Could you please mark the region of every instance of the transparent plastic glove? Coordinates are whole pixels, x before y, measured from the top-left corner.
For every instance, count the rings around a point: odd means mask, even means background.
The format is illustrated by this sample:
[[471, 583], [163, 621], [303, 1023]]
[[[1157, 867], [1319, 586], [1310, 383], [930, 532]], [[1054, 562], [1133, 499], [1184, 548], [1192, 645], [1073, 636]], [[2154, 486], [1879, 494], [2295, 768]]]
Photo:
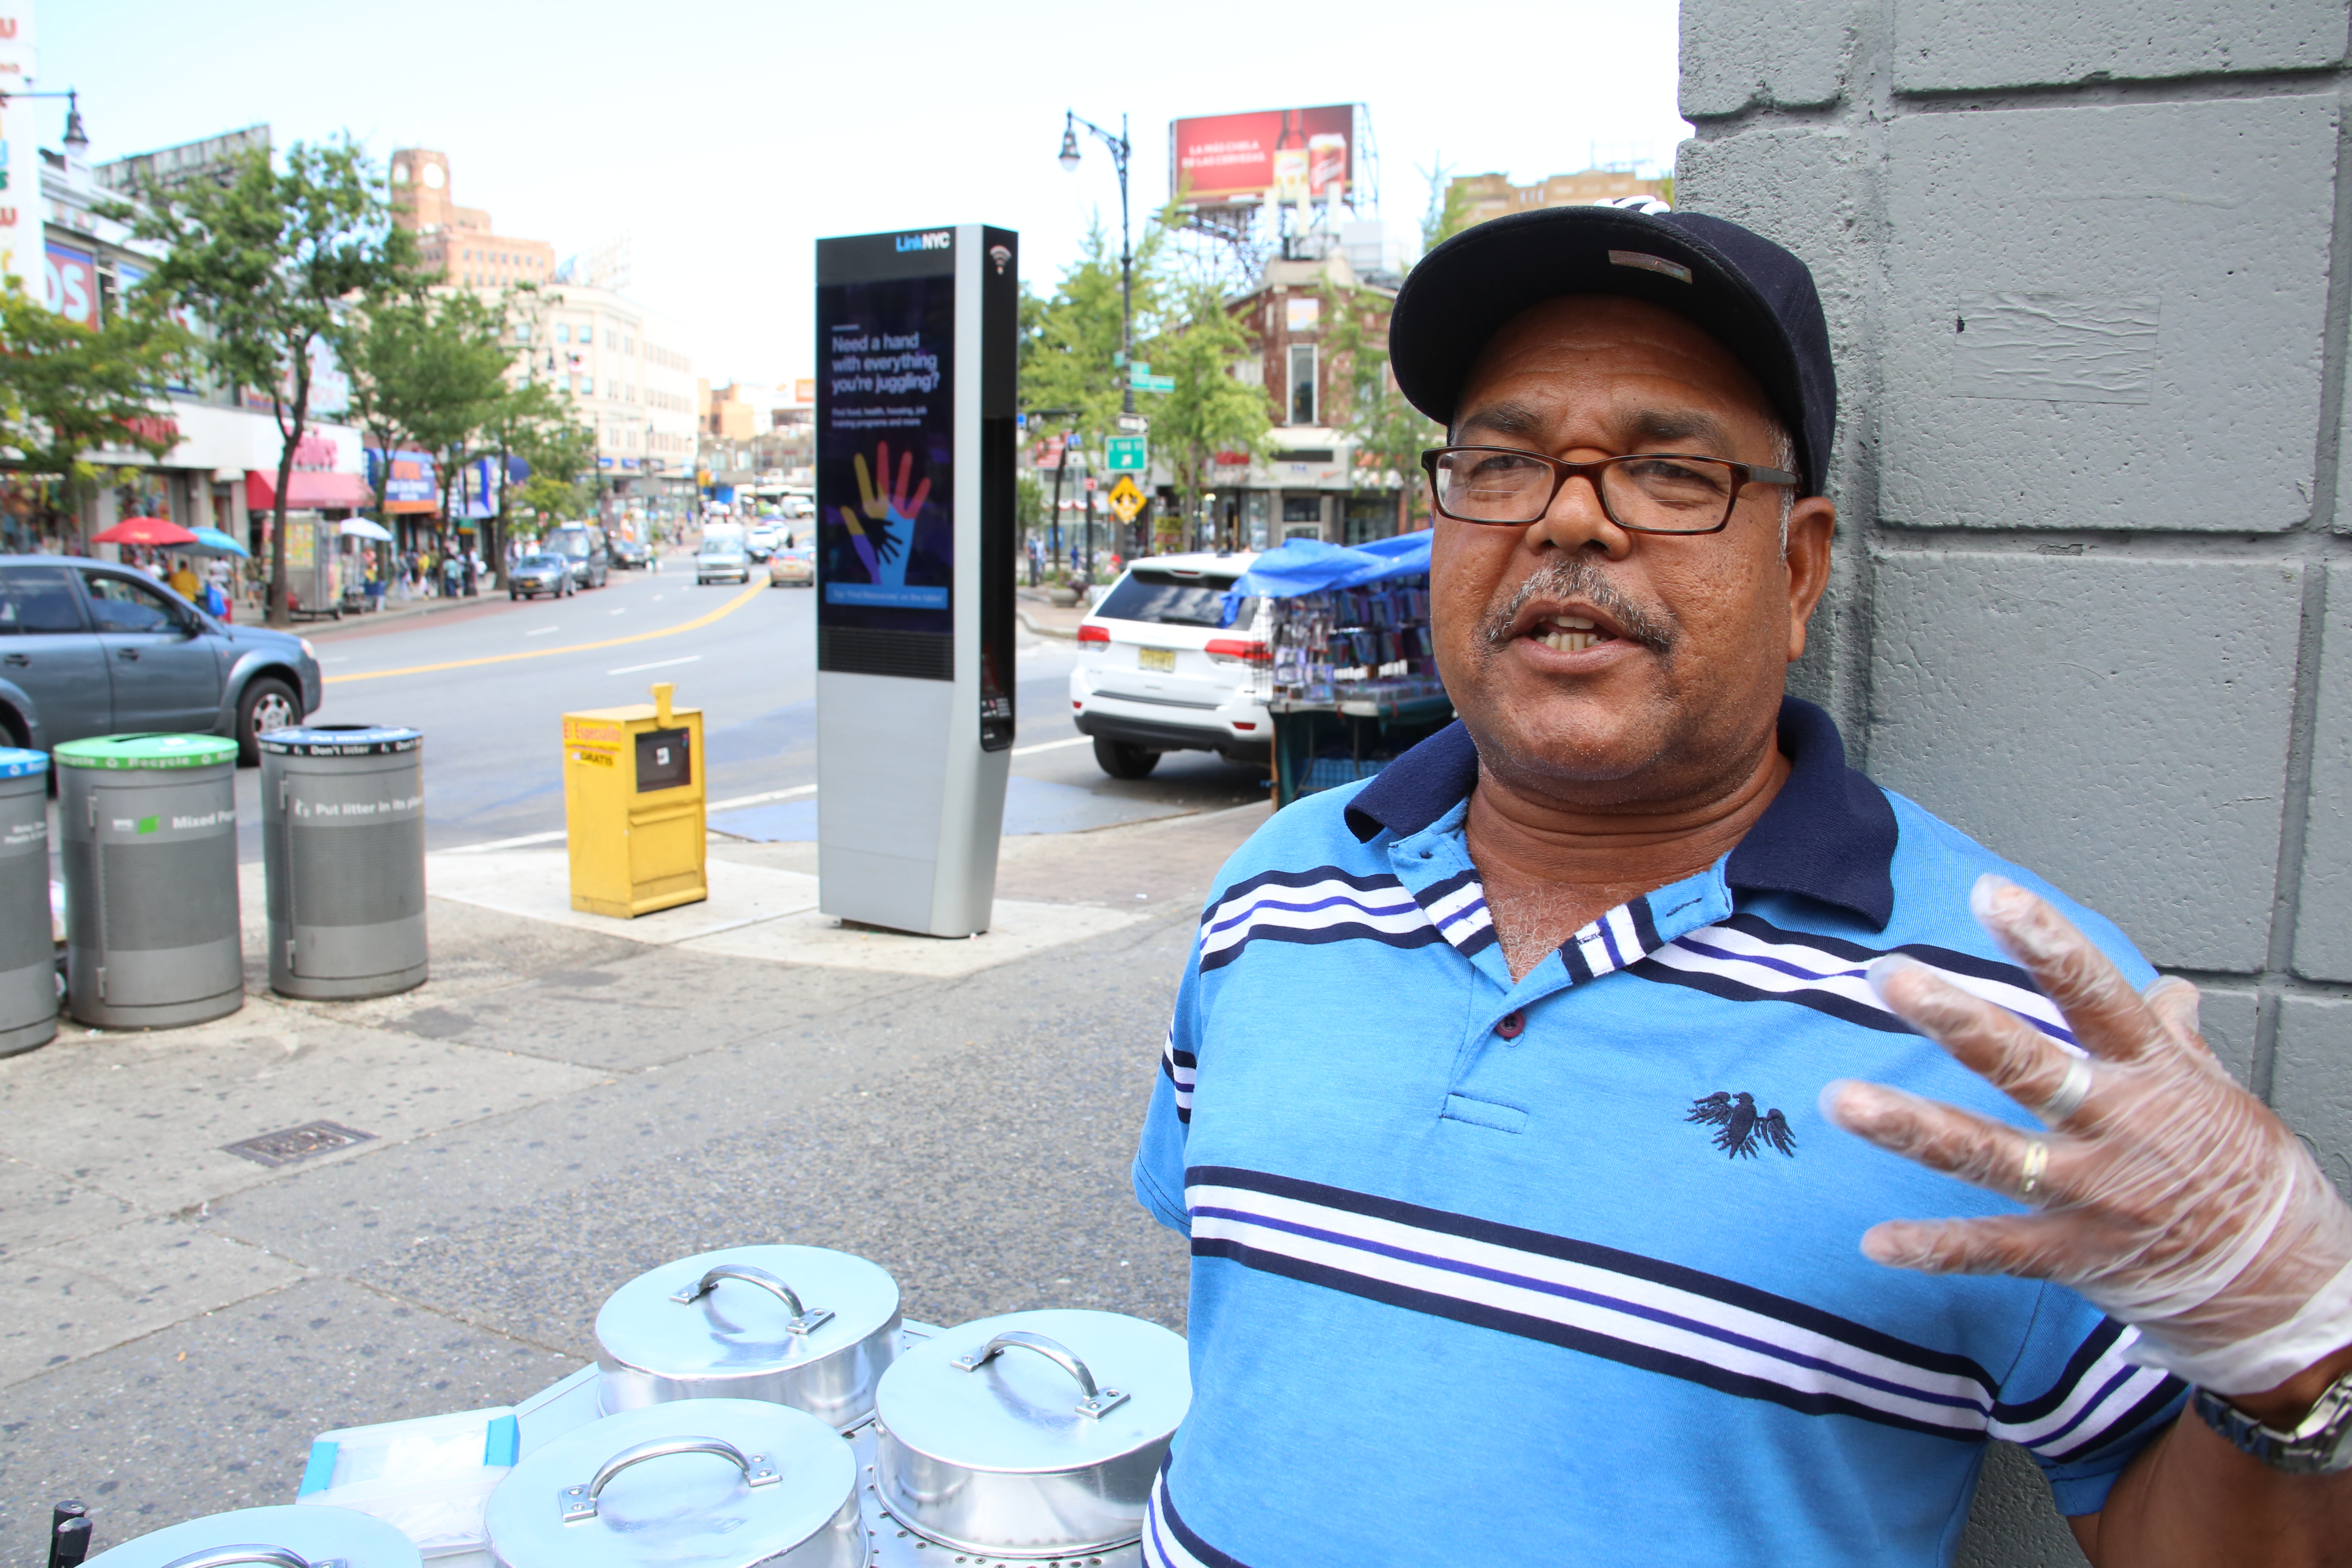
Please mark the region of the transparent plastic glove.
[[1864, 1234], [1863, 1250], [1876, 1262], [1933, 1272], [2003, 1273], [2065, 1284], [2143, 1336], [2130, 1354], [2227, 1396], [2270, 1390], [2352, 1339], [2352, 1213], [2285, 1125], [2227, 1076], [2198, 1033], [2196, 987], [2167, 977], [2138, 994], [2097, 949], [2043, 900], [1996, 877], [1984, 877], [1972, 892], [1971, 910], [2063, 1012], [2087, 1057], [2080, 1057], [2006, 1010], [1956, 988], [1916, 962], [1894, 954], [1872, 963], [1869, 980], [1888, 1006], [2054, 1130], [2045, 1138], [1878, 1085], [1840, 1080], [1822, 1090], [1822, 1108], [1832, 1121], [1886, 1150], [2033, 1205], [2035, 1214], [1960, 1221], [1887, 1221]]

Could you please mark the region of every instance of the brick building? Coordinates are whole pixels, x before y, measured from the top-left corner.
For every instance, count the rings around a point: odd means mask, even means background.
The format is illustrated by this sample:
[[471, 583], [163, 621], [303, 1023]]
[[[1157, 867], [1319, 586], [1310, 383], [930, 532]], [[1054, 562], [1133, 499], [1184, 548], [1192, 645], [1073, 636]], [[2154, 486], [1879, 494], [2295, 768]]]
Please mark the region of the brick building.
[[547, 241], [508, 237], [495, 234], [488, 212], [455, 205], [448, 158], [442, 153], [420, 149], [400, 149], [391, 155], [390, 178], [397, 221], [418, 235], [420, 256], [425, 267], [454, 285], [498, 289], [518, 283], [549, 283], [556, 268], [553, 247]]
[[1449, 194], [1465, 197], [1465, 226], [1515, 212], [1560, 206], [1586, 205], [1633, 196], [1671, 200], [1672, 178], [1643, 178], [1627, 170], [1591, 169], [1578, 173], [1555, 175], [1526, 185], [1514, 185], [1503, 173], [1457, 176], [1450, 184]]

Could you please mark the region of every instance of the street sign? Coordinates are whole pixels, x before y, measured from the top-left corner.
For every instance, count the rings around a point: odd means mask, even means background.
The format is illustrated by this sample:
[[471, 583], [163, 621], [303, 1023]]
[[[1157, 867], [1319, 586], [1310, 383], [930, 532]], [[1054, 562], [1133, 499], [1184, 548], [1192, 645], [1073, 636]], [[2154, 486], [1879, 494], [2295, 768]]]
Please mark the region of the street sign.
[[1094, 491], [1097, 487], [1097, 479], [1090, 474], [1084, 479], [1084, 489], [1088, 491]]
[[1149, 468], [1148, 437], [1142, 436], [1109, 437], [1107, 443], [1107, 468], [1113, 472], [1141, 472]]
[[1128, 435], [1142, 435], [1148, 433], [1149, 421], [1144, 416], [1122, 413], [1115, 417], [1115, 423], [1120, 433]]
[[1105, 498], [1107, 508], [1123, 523], [1131, 523], [1146, 504], [1146, 496], [1137, 486], [1131, 475], [1122, 474]]
[[1133, 391], [1172, 393], [1175, 389], [1174, 377], [1148, 374], [1148, 365], [1138, 364], [1132, 367], [1129, 384]]

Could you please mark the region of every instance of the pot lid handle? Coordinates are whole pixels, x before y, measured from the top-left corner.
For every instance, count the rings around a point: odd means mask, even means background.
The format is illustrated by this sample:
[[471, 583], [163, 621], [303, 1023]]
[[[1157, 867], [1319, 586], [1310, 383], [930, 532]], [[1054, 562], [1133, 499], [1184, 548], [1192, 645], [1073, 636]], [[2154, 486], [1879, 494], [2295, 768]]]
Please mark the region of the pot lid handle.
[[1034, 1351], [1058, 1364], [1076, 1380], [1087, 1397], [1075, 1407], [1075, 1414], [1096, 1419], [1129, 1399], [1128, 1394], [1109, 1387], [1099, 1388], [1087, 1365], [1065, 1345], [1045, 1335], [1023, 1330], [1008, 1330], [995, 1335], [979, 1353], [955, 1358], [952, 1364], [966, 1372], [977, 1371], [1006, 1349], [1020, 1348]]
[[749, 1265], [722, 1263], [709, 1269], [695, 1285], [671, 1295], [672, 1301], [688, 1305], [714, 1289], [721, 1280], [735, 1279], [759, 1286], [776, 1297], [794, 1315], [785, 1326], [787, 1333], [805, 1336], [835, 1316], [830, 1309], [805, 1309], [799, 1296], [782, 1279], [769, 1271]]
[[600, 1494], [612, 1480], [628, 1468], [652, 1458], [686, 1454], [708, 1454], [729, 1459], [740, 1470], [746, 1486], [755, 1488], [777, 1484], [781, 1472], [761, 1455], [748, 1455], [725, 1439], [705, 1436], [684, 1436], [649, 1441], [634, 1446], [607, 1459], [589, 1483], [562, 1489], [559, 1494], [560, 1518], [567, 1525], [597, 1517]]
[[234, 1564], [265, 1565], [268, 1568], [347, 1568], [341, 1559], [324, 1559], [315, 1563], [288, 1548], [265, 1544], [231, 1544], [201, 1550], [174, 1560], [164, 1568], [226, 1568]]

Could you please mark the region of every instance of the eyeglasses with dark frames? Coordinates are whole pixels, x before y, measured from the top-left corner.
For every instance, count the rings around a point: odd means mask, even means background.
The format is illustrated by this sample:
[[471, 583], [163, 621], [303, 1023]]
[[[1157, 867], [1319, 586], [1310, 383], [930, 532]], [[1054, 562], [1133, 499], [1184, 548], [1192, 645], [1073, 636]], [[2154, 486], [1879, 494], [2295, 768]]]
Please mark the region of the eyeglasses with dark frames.
[[1727, 528], [1741, 492], [1748, 485], [1794, 485], [1800, 478], [1784, 470], [1696, 455], [1664, 453], [1631, 454], [1586, 462], [1570, 462], [1520, 449], [1493, 447], [1448, 447], [1423, 451], [1421, 464], [1430, 476], [1436, 510], [1449, 519], [1499, 527], [1530, 525], [1547, 514], [1560, 490], [1574, 478], [1587, 478], [1611, 521], [1627, 531], [1660, 534], [1706, 534]]

